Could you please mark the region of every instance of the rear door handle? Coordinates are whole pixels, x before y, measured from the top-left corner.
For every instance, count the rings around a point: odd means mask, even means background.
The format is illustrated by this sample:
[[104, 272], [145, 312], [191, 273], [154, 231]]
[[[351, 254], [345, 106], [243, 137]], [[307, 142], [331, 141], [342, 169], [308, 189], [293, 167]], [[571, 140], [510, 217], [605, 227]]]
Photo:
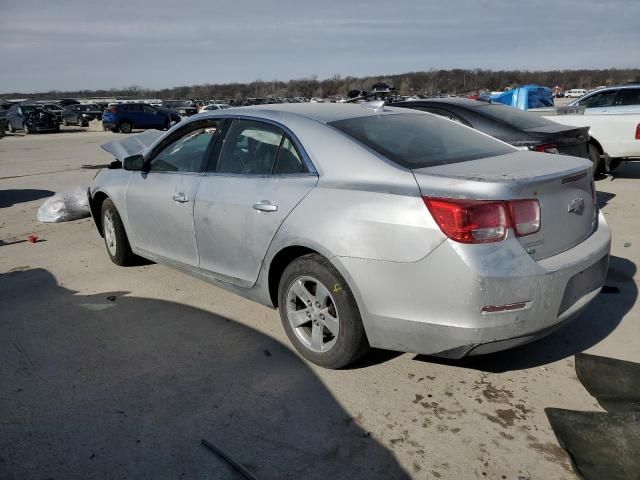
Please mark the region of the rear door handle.
[[182, 203], [186, 203], [190, 201], [189, 197], [183, 194], [179, 193], [173, 195], [173, 199], [175, 202]]
[[263, 202], [253, 204], [253, 208], [256, 210], [264, 212], [274, 212], [278, 210], [278, 206], [272, 204], [267, 201], [261, 201]]

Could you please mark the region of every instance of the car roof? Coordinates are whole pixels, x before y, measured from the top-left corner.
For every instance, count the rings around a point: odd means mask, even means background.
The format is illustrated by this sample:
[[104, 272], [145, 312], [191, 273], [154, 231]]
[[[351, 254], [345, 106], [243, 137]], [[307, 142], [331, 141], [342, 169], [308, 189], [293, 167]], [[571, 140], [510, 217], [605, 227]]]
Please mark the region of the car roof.
[[254, 115], [260, 117], [271, 118], [275, 115], [281, 114], [306, 118], [327, 124], [326, 123], [353, 118], [379, 115], [407, 113], [406, 109], [402, 109], [385, 106], [383, 110], [376, 110], [371, 102], [362, 104], [346, 103], [305, 103], [291, 104], [293, 103], [279, 104], [259, 105], [240, 107], [233, 107], [228, 109], [208, 112], [199, 115], [214, 116], [221, 116]]

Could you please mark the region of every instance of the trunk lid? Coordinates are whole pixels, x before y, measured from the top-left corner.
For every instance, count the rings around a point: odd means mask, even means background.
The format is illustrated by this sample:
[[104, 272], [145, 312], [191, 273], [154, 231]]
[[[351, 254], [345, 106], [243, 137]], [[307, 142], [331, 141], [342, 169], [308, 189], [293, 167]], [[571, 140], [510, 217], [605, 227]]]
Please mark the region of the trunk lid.
[[557, 146], [559, 153], [566, 155], [579, 156], [585, 158], [589, 158], [588, 153], [589, 127], [570, 127], [559, 125], [550, 125], [531, 128], [524, 131], [537, 140], [539, 144], [548, 144]]
[[[469, 161], [418, 169], [413, 171], [423, 196], [479, 200], [502, 200], [535, 199], [539, 201], [541, 213], [541, 226], [537, 233], [518, 238], [521, 244], [534, 260], [540, 260], [568, 250], [588, 238], [595, 229], [597, 213], [592, 186], [591, 162], [580, 158], [532, 152], [519, 151], [510, 154]], [[514, 234], [512, 229], [508, 235]]]

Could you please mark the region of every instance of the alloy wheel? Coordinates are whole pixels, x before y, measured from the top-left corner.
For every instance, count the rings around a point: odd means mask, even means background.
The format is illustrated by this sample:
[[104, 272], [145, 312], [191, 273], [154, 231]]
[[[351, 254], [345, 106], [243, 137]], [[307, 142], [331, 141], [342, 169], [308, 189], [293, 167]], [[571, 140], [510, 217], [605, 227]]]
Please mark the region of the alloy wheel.
[[318, 280], [309, 276], [303, 276], [295, 279], [289, 286], [286, 297], [287, 301], [286, 315], [290, 325], [297, 338], [309, 349], [315, 352], [321, 353], [329, 351], [335, 345], [339, 335], [340, 321], [336, 304], [329, 290]]
[[117, 243], [112, 215], [112, 212], [107, 211], [104, 216], [103, 221], [103, 226], [105, 242], [108, 250], [111, 256], [115, 256], [117, 249]]

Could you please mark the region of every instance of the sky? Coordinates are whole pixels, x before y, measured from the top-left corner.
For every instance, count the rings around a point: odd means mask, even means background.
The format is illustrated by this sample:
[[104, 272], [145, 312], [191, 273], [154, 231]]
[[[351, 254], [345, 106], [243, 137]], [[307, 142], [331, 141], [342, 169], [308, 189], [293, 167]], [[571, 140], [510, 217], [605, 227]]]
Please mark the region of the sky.
[[117, 88], [135, 85], [150, 89], [186, 85], [316, 77], [381, 75], [433, 69], [465, 68], [537, 70], [591, 68], [640, 68], [640, 0], [447, 0], [429, 1], [387, 0], [383, 1], [287, 0], [107, 0], [0, 0], [0, 92], [42, 92], [54, 90]]

